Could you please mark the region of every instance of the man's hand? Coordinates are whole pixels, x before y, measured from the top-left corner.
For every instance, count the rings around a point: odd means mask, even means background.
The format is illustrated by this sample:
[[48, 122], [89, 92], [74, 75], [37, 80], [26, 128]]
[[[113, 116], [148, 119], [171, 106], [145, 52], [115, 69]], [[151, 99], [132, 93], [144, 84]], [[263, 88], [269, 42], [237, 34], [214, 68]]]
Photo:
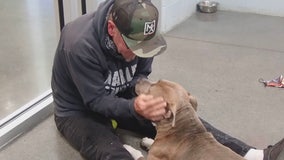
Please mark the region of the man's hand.
[[162, 97], [159, 97], [155, 98], [151, 95], [148, 95], [142, 94], [137, 97], [136, 98], [134, 102], [134, 108], [137, 113], [147, 119], [153, 121], [159, 121], [163, 119], [165, 114], [166, 114], [166, 106], [167, 104]]

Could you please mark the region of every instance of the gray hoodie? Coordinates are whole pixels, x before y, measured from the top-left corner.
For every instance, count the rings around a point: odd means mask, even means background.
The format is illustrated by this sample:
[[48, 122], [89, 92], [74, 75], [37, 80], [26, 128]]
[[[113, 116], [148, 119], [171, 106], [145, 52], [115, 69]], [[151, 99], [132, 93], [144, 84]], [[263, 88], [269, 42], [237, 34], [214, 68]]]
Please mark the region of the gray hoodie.
[[141, 118], [134, 110], [134, 86], [138, 78], [146, 78], [151, 72], [151, 66], [153, 58], [146, 59], [137, 57], [131, 62], [126, 62], [118, 52], [111, 38], [107, 33], [107, 18], [109, 10], [114, 1], [109, 0], [102, 3], [98, 8], [96, 12], [84, 15], [69, 23], [63, 28], [56, 52], [54, 59], [52, 73], [52, 80], [51, 84], [52, 88], [56, 115], [62, 117], [80, 115], [89, 112], [94, 112], [113, 119], [124, 117], [125, 118], [132, 117]]

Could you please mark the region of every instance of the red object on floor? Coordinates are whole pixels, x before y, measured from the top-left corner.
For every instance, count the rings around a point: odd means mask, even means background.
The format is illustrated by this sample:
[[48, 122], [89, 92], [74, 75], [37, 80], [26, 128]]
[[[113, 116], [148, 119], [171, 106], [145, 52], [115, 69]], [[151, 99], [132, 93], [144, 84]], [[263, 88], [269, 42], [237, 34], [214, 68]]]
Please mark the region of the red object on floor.
[[261, 78], [260, 80], [259, 78], [259, 82], [263, 83], [265, 86], [266, 87], [273, 87], [284, 88], [284, 79], [283, 75], [280, 75], [280, 76], [276, 78], [271, 80], [265, 81]]

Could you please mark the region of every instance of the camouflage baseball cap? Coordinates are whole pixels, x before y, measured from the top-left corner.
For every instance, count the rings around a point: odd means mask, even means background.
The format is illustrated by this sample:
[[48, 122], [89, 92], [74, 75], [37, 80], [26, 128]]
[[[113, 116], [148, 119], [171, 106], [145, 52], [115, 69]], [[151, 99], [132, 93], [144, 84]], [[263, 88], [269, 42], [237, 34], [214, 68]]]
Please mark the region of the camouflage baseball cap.
[[157, 8], [152, 4], [150, 0], [115, 0], [113, 7], [111, 12], [113, 20], [118, 29], [121, 33], [124, 40], [126, 44], [133, 52], [135, 54], [140, 57], [152, 57], [162, 53], [166, 50], [167, 46], [166, 42], [162, 36], [157, 30], [159, 14]]

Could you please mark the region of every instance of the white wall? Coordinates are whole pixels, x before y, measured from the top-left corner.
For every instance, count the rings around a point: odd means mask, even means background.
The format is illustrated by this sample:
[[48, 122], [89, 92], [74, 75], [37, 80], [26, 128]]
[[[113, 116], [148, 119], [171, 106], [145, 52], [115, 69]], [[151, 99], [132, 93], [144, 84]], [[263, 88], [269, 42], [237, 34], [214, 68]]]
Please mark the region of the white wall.
[[[190, 16], [195, 10], [196, 2], [197, 0], [191, 1], [193, 0], [152, 0], [153, 4], [157, 7], [160, 13], [160, 19], [159, 26], [160, 30], [164, 33], [168, 31], [178, 24], [180, 23]], [[81, 5], [80, 0], [65, 0], [63, 1], [64, 7], [64, 16], [65, 24], [81, 15]], [[87, 5], [87, 12], [90, 12], [95, 10], [100, 2], [105, 1], [103, 0], [88, 0], [86, 1]], [[58, 4], [57, 0], [54, 0], [55, 4]], [[58, 12], [56, 15], [58, 16]]]
[[267, 15], [278, 16], [284, 17], [284, 0], [215, 0], [220, 3], [219, 8], [221, 10], [227, 10], [243, 12], [247, 12], [261, 14]]
[[[152, 0], [153, 4], [157, 7], [160, 13], [160, 18], [159, 27], [162, 33], [165, 33], [169, 31], [189, 17], [196, 11], [196, 5], [200, 0]], [[279, 16], [284, 17], [284, 0], [213, 0], [220, 3], [218, 10], [227, 10], [243, 12], [247, 12], [268, 15]], [[81, 15], [81, 11], [80, 0], [64, 0], [65, 16], [65, 21], [66, 23], [72, 20]], [[98, 4], [105, 0], [87, 0], [87, 12], [91, 12], [97, 8]], [[58, 0], [54, 0], [56, 4]]]
[[[284, 17], [284, 0], [213, 0], [219, 2], [220, 4], [218, 9], [221, 10], [226, 10], [242, 12], [246, 12], [266, 15], [279, 16]], [[151, 0], [154, 1], [161, 1], [161, 16], [162, 14], [161, 21], [161, 30], [162, 32], [166, 32], [170, 30], [187, 18], [193, 14], [196, 10], [196, 5], [200, 0]]]
[[[170, 30], [182, 22], [193, 14], [196, 10], [196, 5], [198, 1], [199, 0], [158, 0], [161, 1], [161, 6], [159, 6], [161, 10], [160, 12], [162, 16], [161, 17], [161, 26], [160, 24], [161, 30], [162, 32], [166, 32]], [[151, 0], [154, 1], [158, 1], [156, 0]]]

